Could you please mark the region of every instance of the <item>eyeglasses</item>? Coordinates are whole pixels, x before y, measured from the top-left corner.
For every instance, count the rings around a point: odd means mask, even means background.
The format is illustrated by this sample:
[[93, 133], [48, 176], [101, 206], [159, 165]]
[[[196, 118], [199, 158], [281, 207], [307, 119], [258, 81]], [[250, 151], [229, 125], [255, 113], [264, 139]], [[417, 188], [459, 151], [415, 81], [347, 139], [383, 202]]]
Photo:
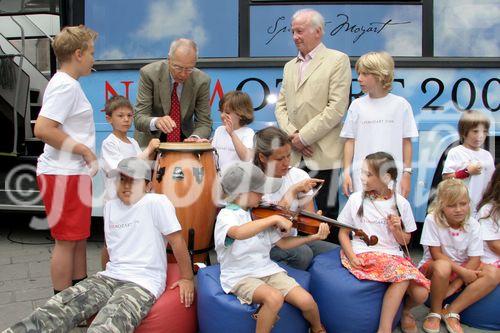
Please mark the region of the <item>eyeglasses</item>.
[[172, 68], [178, 72], [184, 72], [189, 74], [193, 72], [194, 68], [195, 67], [183, 67], [175, 64], [171, 64]]

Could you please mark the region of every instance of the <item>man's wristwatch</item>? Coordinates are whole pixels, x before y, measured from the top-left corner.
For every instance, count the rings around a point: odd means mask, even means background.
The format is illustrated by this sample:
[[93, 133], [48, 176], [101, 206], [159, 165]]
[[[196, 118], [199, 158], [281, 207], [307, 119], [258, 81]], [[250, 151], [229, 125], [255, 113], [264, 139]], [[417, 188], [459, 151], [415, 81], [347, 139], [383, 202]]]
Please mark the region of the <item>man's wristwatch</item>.
[[403, 169], [403, 173], [405, 172], [410, 174], [411, 176], [412, 172], [412, 168], [408, 167], [404, 168]]

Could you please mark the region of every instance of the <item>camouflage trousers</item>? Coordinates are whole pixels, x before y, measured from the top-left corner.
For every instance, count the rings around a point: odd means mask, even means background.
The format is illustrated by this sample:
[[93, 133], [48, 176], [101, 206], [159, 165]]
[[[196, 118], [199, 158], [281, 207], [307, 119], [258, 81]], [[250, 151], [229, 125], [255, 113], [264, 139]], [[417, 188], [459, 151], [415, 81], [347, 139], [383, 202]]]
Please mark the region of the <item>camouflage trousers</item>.
[[37, 332], [67, 332], [86, 319], [97, 313], [97, 315], [88, 329], [87, 333], [96, 332], [133, 332], [135, 328], [147, 314], [155, 301], [155, 297], [147, 290], [134, 283], [114, 279], [100, 275], [95, 275], [84, 280], [72, 287], [66, 289], [49, 299], [43, 307], [38, 308], [29, 316], [20, 322], [7, 329], [2, 333]]

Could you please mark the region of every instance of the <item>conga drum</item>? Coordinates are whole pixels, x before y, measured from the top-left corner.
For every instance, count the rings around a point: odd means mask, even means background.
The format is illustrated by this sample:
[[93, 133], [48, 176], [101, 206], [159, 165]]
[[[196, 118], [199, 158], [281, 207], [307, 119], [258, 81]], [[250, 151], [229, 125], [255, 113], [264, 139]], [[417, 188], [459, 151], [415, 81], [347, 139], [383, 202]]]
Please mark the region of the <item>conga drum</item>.
[[[188, 247], [192, 254], [193, 262], [207, 262], [208, 252], [211, 248], [211, 243], [216, 216], [217, 188], [216, 190], [217, 170], [214, 158], [214, 150], [210, 143], [160, 143], [152, 180], [153, 190], [157, 193], [164, 193], [169, 199], [175, 208], [177, 217], [182, 227], [182, 233]], [[169, 262], [175, 262], [174, 256], [170, 252], [168, 258]]]

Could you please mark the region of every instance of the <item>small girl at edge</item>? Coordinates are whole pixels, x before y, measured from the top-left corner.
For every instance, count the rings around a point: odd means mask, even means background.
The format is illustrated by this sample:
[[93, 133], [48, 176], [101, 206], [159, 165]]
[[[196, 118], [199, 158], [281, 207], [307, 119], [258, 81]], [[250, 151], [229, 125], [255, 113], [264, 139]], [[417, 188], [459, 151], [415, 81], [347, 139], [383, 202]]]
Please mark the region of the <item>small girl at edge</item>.
[[253, 155], [252, 152], [254, 132], [248, 125], [253, 122], [254, 117], [252, 103], [249, 95], [241, 91], [230, 91], [223, 96], [219, 103], [219, 108], [223, 124], [216, 129], [212, 141], [212, 146], [216, 149], [218, 156], [218, 162], [221, 172], [234, 163], [240, 161], [250, 161]]
[[[423, 322], [423, 330], [428, 333], [438, 333], [442, 317], [449, 333], [463, 333], [459, 313], [489, 293], [496, 287], [495, 272], [496, 268], [489, 265], [482, 265], [480, 259], [483, 254], [483, 245], [479, 223], [471, 215], [470, 199], [467, 187], [460, 179], [448, 179], [441, 182], [438, 186], [435, 200], [431, 205], [423, 227], [421, 243], [424, 247], [424, 254], [418, 268], [431, 280], [431, 302], [430, 311]], [[463, 287], [465, 287], [461, 294], [450, 304], [445, 306], [443, 311], [443, 301]]]
[[375, 246], [368, 246], [355, 235], [351, 241], [349, 237], [352, 230], [345, 228], [340, 228], [339, 239], [342, 248], [341, 255], [342, 263], [356, 278], [391, 283], [384, 295], [379, 325], [378, 333], [391, 333], [393, 321], [405, 294], [409, 296], [404, 303], [403, 314], [401, 321], [401, 330], [406, 333], [418, 333], [415, 319], [410, 311], [414, 307], [420, 305], [427, 299], [430, 283], [409, 260], [405, 259], [401, 246], [409, 243], [411, 237], [410, 233], [417, 229], [409, 202], [395, 190], [398, 171], [394, 159], [390, 154], [383, 152], [377, 152], [366, 156], [361, 169], [361, 179], [364, 191], [353, 193], [339, 216], [338, 221], [363, 230], [369, 235], [376, 235], [379, 240]]

